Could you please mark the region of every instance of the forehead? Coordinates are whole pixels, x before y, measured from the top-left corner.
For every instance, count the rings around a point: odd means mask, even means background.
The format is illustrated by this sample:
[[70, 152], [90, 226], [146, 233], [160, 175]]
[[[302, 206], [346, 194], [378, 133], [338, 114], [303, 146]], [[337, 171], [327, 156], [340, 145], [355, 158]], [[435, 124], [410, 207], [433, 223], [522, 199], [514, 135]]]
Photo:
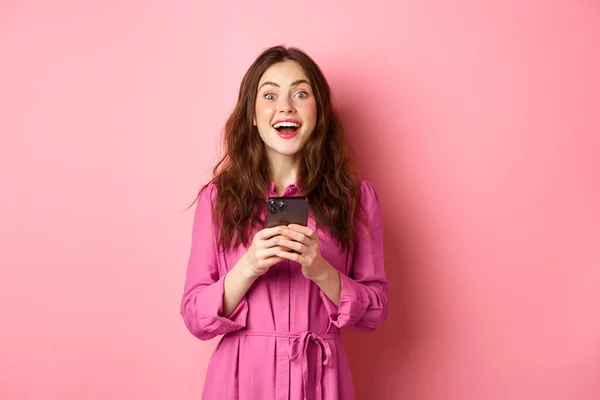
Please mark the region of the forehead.
[[303, 79], [309, 81], [308, 77], [302, 68], [297, 62], [291, 60], [287, 60], [271, 65], [263, 74], [259, 82], [259, 85], [265, 82], [273, 82], [281, 85], [290, 84], [293, 82]]

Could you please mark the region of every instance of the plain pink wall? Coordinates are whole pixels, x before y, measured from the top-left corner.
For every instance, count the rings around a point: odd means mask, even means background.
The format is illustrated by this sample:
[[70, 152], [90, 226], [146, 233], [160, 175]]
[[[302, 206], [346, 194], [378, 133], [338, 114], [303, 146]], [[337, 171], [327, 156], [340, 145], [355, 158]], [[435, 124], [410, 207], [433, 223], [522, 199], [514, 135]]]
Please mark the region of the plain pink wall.
[[84, 2], [74, 1], [0, 2], [0, 268], [0, 399], [199, 399], [207, 361], [216, 342], [200, 343], [186, 331], [178, 310], [189, 246], [192, 212], [184, 212], [216, 160], [220, 129], [235, 101], [240, 78], [255, 56], [267, 46], [282, 43], [303, 47], [320, 63], [332, 85], [363, 175], [376, 184], [384, 205], [387, 269], [391, 285], [389, 320], [381, 330], [371, 335], [345, 334], [359, 399], [466, 400], [496, 399], [595, 400], [600, 398], [600, 11], [598, 1], [474, 1], [320, 2], [243, 1], [231, 2]]

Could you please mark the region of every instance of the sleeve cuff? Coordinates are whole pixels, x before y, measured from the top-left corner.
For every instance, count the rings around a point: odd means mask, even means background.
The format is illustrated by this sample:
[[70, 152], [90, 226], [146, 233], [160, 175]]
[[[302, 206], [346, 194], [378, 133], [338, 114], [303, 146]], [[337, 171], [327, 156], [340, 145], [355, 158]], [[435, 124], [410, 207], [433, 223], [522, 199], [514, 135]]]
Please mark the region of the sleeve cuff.
[[242, 329], [246, 326], [246, 322], [248, 311], [248, 303], [245, 296], [240, 303], [228, 318], [222, 316], [223, 310], [224, 276], [216, 282], [202, 289], [201, 292], [196, 294], [196, 298], [193, 300], [196, 304], [196, 319], [195, 324], [197, 328], [197, 332], [196, 336], [203, 338], [209, 338]]
[[331, 301], [321, 290], [319, 294], [329, 315], [330, 323], [341, 329], [341, 328], [350, 327], [356, 324], [364, 314], [367, 308], [369, 303], [361, 298], [362, 292], [359, 284], [340, 271], [341, 290], [341, 294], [339, 306], [337, 308]]

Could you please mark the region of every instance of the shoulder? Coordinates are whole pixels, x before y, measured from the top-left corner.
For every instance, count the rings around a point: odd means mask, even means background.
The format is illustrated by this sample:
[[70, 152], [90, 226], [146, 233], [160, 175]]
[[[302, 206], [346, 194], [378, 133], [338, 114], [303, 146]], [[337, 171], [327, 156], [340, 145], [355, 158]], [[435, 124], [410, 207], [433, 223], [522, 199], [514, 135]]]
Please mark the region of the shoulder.
[[214, 182], [210, 182], [206, 184], [200, 189], [199, 195], [202, 196], [214, 197], [216, 195], [217, 191], [217, 186]]
[[376, 189], [374, 185], [370, 181], [366, 180], [360, 180], [360, 202], [363, 207], [367, 207], [377, 205], [380, 203], [378, 194]]
[[382, 222], [382, 210], [381, 205], [377, 191], [372, 183], [366, 180], [362, 180], [360, 183], [360, 207], [358, 220], [361, 220], [365, 225], [371, 236], [378, 237], [381, 230]]
[[217, 189], [217, 185], [214, 183], [208, 183], [201, 188], [198, 194], [197, 201], [197, 209], [212, 209], [216, 197]]

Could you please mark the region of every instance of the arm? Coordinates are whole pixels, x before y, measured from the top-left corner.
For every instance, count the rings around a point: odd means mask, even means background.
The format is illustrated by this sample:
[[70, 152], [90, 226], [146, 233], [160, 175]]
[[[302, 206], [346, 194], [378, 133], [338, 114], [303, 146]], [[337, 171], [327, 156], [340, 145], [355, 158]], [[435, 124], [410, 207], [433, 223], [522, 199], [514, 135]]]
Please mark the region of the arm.
[[317, 284], [321, 290], [322, 294], [326, 296], [336, 308], [338, 307], [341, 299], [341, 293], [342, 289], [341, 282], [341, 277], [339, 271], [325, 261], [327, 264], [326, 269], [326, 273], [322, 277], [312, 280]]
[[328, 278], [319, 285], [321, 289], [320, 295], [328, 311], [332, 324], [340, 328], [350, 328], [357, 331], [364, 332], [372, 331], [379, 327], [386, 319], [388, 310], [387, 296], [388, 288], [384, 267], [382, 222], [380, 201], [374, 188], [368, 181], [362, 181], [361, 186], [361, 205], [364, 211], [367, 226], [361, 221], [357, 221], [357, 229], [351, 270], [349, 275], [337, 271], [328, 273]]
[[188, 263], [184, 288], [181, 304], [181, 314], [188, 329], [192, 334], [202, 340], [207, 340], [219, 335], [245, 328], [248, 309], [245, 294], [252, 283], [242, 277], [238, 266], [242, 261], [241, 259], [227, 275], [221, 275], [218, 269], [217, 259], [216, 236], [217, 231], [213, 225], [212, 203], [215, 195], [215, 186], [209, 186], [202, 191], [198, 199], [193, 225], [191, 250]]
[[241, 302], [249, 289], [257, 278], [256, 276], [252, 276], [244, 271], [244, 264], [247, 263], [247, 255], [246, 253], [226, 275], [224, 281], [224, 290], [223, 303], [224, 301], [223, 314], [224, 317], [229, 317]]

